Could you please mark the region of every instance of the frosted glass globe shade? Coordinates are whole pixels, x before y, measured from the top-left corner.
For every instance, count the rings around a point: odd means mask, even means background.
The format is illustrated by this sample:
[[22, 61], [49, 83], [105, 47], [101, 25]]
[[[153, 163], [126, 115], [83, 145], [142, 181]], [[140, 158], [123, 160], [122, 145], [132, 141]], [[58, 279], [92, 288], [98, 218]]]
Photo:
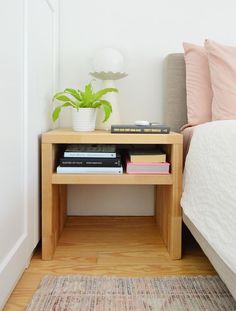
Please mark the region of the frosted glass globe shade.
[[99, 72], [123, 72], [124, 70], [124, 59], [121, 53], [118, 51], [112, 48], [104, 48], [106, 49], [99, 50], [96, 54], [93, 60], [93, 63], [94, 71]]

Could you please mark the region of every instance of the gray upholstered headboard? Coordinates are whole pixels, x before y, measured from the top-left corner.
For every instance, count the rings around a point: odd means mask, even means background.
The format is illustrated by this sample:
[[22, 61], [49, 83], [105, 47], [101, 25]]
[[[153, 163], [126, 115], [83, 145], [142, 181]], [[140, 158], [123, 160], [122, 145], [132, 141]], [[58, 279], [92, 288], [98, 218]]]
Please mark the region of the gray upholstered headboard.
[[181, 126], [187, 123], [187, 118], [186, 95], [186, 80], [185, 67], [184, 54], [180, 53], [173, 54], [169, 54], [166, 58], [164, 64], [164, 123], [170, 126], [172, 131], [179, 131]]

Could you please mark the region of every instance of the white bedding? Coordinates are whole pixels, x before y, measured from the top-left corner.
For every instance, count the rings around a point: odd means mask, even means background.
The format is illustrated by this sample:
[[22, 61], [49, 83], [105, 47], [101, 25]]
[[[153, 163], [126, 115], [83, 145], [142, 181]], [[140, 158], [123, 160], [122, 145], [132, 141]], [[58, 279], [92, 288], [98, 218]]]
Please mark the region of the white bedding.
[[184, 191], [182, 196], [181, 203], [184, 212], [189, 218], [199, 231], [227, 265], [236, 273], [236, 120], [230, 120], [226, 121], [216, 121], [197, 126], [194, 131], [194, 133], [186, 160], [184, 174]]

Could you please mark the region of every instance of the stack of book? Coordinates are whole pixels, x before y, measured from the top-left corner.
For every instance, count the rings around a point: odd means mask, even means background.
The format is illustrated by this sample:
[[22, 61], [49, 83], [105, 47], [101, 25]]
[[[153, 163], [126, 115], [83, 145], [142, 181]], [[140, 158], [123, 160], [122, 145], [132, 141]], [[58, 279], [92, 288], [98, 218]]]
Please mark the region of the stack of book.
[[64, 152], [64, 156], [60, 160], [60, 164], [57, 168], [57, 173], [74, 174], [72, 173], [79, 174], [123, 174], [123, 168], [121, 164], [121, 160], [120, 156], [116, 151], [115, 145], [87, 144], [74, 144], [72, 145], [68, 145]]
[[129, 150], [129, 156], [126, 163], [126, 172], [129, 174], [169, 174], [170, 165], [166, 160], [166, 154], [161, 151], [162, 150], [157, 149], [153, 149], [147, 150], [143, 149]]
[[111, 125], [111, 133], [116, 134], [114, 133], [120, 134], [118, 133], [127, 134], [131, 134], [129, 133], [136, 134], [169, 134], [170, 130], [170, 128], [169, 126], [160, 124], [155, 122], [152, 122], [147, 125], [140, 125], [134, 124], [124, 125], [126, 124], [120, 125]]

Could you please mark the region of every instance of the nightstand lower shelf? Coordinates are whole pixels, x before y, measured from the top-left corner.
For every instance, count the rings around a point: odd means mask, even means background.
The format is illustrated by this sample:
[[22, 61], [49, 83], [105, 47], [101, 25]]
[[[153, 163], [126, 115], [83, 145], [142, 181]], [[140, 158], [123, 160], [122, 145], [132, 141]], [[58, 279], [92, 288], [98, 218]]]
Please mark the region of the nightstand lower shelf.
[[76, 174], [60, 174], [54, 173], [52, 176], [52, 184], [101, 184], [105, 185], [114, 184], [121, 185], [119, 184], [132, 185], [153, 185], [157, 184], [162, 185], [171, 185], [173, 182], [173, 178], [172, 174], [166, 175], [135, 175], [125, 173], [121, 175], [94, 175], [86, 174], [82, 175]]

